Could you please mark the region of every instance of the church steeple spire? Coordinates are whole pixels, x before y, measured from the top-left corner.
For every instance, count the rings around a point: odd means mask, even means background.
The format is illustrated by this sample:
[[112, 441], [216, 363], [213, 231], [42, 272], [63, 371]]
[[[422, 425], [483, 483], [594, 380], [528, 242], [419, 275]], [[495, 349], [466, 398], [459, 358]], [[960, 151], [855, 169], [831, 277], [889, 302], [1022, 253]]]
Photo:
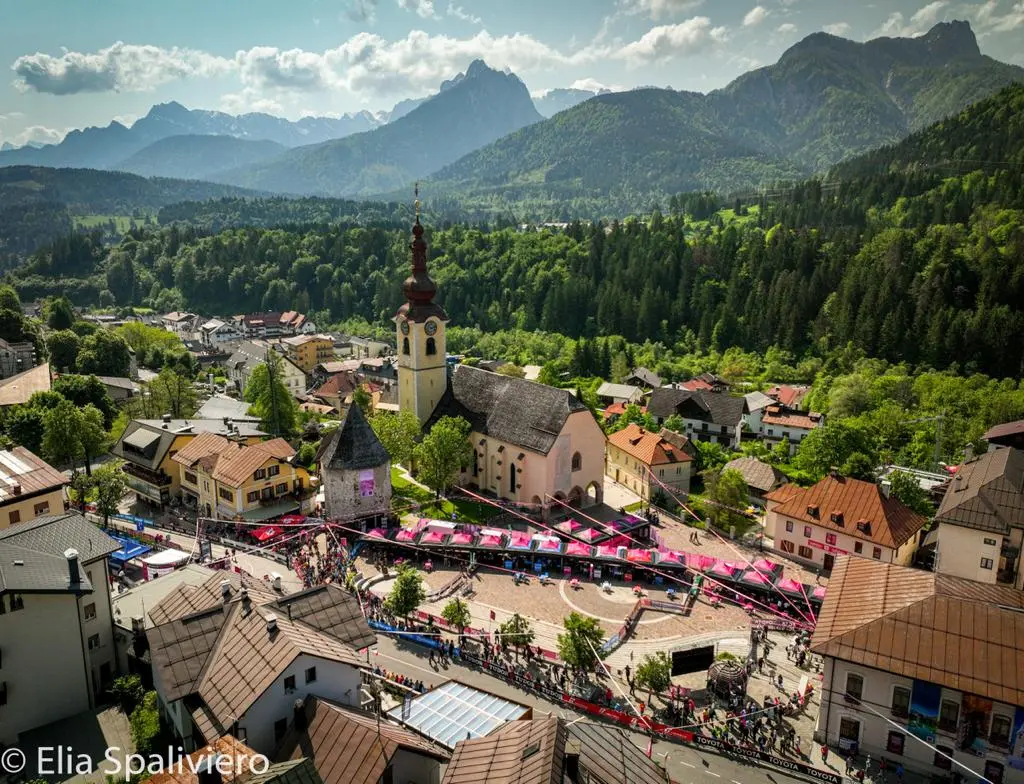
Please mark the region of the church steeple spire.
[[415, 185], [415, 221], [412, 229], [413, 239], [409, 246], [411, 251], [411, 275], [403, 282], [403, 291], [408, 304], [409, 315], [416, 318], [415, 311], [434, 310], [433, 299], [436, 293], [436, 286], [430, 277], [427, 268], [427, 245], [423, 237], [424, 229], [420, 222], [420, 207], [418, 183]]

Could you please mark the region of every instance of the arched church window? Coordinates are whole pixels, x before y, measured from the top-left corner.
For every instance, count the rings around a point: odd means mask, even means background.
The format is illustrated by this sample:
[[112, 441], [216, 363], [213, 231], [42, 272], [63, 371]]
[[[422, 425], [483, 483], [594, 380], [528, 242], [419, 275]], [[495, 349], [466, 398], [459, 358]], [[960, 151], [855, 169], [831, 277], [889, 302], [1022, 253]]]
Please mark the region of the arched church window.
[[575, 452], [572, 457], [571, 464], [571, 470], [575, 472], [581, 470], [582, 466], [582, 457], [579, 452]]
[[437, 352], [436, 347], [436, 343], [434, 338], [430, 337], [431, 338], [427, 338], [426, 345], [426, 355], [435, 355]]
[[410, 347], [409, 338], [403, 338], [402, 351], [404, 355], [410, 355]]

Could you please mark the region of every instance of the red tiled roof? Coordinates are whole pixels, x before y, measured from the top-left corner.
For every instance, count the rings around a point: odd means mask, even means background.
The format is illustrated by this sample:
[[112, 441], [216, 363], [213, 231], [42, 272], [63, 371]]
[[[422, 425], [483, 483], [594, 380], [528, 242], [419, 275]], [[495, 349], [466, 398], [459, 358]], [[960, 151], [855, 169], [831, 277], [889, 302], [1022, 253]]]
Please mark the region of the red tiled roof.
[[777, 385], [770, 388], [765, 394], [775, 399], [784, 406], [791, 407], [797, 407], [810, 390], [810, 388], [805, 386]]
[[320, 386], [313, 390], [311, 394], [315, 396], [339, 396], [344, 397], [353, 392], [357, 385], [352, 373], [339, 373], [330, 377]]
[[806, 414], [797, 412], [787, 411], [780, 407], [774, 406], [766, 409], [761, 424], [806, 429], [811, 430], [821, 425], [821, 415], [812, 411]]
[[646, 465], [671, 464], [691, 461], [692, 458], [656, 433], [647, 431], [635, 423], [630, 423], [626, 428], [611, 434], [608, 438], [609, 442], [637, 459]]
[[[845, 477], [827, 476], [812, 487], [796, 492], [789, 490], [790, 496], [773, 510], [781, 516], [833, 530], [843, 532], [855, 538], [892, 548], [900, 547], [922, 528], [927, 521], [895, 499], [886, 497], [875, 483]], [[784, 491], [785, 487], [768, 495], [768, 500], [776, 500], [777, 495]], [[868, 530], [858, 529], [858, 523], [869, 523]], [[833, 521], [833, 515], [839, 516], [837, 521]]]
[[[619, 402], [610, 405], [603, 410], [603, 414], [606, 418], [612, 416], [620, 416], [624, 414], [628, 405], [636, 405]], [[642, 413], [647, 413], [647, 408], [644, 406], [639, 408]]]
[[697, 378], [695, 378], [678, 384], [679, 388], [689, 391], [705, 391], [714, 389], [713, 385], [704, 380]]

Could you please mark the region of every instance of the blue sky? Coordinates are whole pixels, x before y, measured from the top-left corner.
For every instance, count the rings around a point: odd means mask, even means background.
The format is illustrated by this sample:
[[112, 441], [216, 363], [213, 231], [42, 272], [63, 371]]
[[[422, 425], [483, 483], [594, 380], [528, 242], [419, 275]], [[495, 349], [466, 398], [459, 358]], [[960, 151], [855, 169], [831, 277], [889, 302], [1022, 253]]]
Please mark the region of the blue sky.
[[1024, 0], [892, 0], [881, 2], [822, 0], [423, 0], [0, 0], [0, 59], [9, 69], [9, 78], [0, 80], [0, 142], [55, 141], [72, 128], [106, 124], [116, 118], [129, 124], [156, 103], [176, 100], [189, 107], [239, 112], [259, 110], [290, 117], [390, 108], [398, 100], [427, 94], [477, 58], [516, 72], [533, 92], [568, 86], [605, 86], [618, 89], [650, 84], [705, 92], [723, 86], [745, 70], [772, 63], [799, 38], [823, 29], [858, 41], [882, 35], [919, 35], [939, 20], [966, 19], [973, 25], [983, 52], [1001, 60], [1024, 64]]

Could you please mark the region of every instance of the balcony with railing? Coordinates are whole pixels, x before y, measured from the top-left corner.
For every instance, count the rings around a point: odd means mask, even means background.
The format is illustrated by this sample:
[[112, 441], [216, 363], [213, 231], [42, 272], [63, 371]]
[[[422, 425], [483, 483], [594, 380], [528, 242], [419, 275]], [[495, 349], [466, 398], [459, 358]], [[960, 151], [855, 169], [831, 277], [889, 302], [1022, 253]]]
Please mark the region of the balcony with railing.
[[154, 471], [130, 462], [125, 462], [123, 466], [124, 473], [133, 478], [150, 485], [158, 489], [169, 488], [172, 483], [171, 477], [162, 471]]

